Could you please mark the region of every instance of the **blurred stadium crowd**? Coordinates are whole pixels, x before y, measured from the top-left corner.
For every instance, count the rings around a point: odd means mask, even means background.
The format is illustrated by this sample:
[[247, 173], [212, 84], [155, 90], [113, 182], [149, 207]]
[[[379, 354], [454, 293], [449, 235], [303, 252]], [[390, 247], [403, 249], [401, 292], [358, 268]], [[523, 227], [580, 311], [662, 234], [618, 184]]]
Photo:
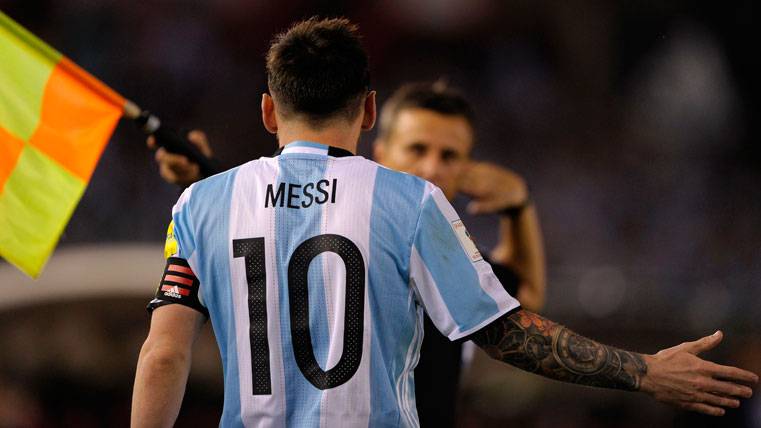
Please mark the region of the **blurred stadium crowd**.
[[[270, 37], [297, 19], [314, 15], [345, 15], [360, 25], [373, 67], [373, 86], [381, 102], [402, 82], [443, 78], [467, 91], [478, 116], [475, 158], [499, 162], [518, 171], [528, 182], [543, 225], [548, 267], [547, 314], [589, 336], [641, 352], [655, 352], [662, 345], [723, 329], [728, 339], [714, 357], [761, 373], [761, 153], [758, 149], [757, 99], [750, 90], [759, 66], [750, 41], [753, 20], [750, 1], [696, 4], [685, 1], [524, 1], [474, 0], [304, 1], [168, 0], [137, 2], [118, 0], [0, 0], [0, 9], [117, 90], [175, 125], [206, 129], [220, 161], [228, 167], [274, 152], [276, 141], [261, 126], [258, 101], [266, 86], [263, 55]], [[126, 423], [134, 364], [148, 323], [143, 308], [154, 282], [95, 298], [41, 299], [0, 307], [0, 426], [119, 426]], [[477, 363], [467, 378], [460, 411], [462, 426], [686, 426], [761, 426], [761, 399], [718, 421], [680, 414], [657, 404], [616, 392], [588, 391]], [[131, 123], [120, 123], [50, 264], [68, 251], [91, 248], [95, 264], [99, 249], [122, 245], [153, 247], [160, 267], [163, 236], [178, 189], [162, 182], [141, 135]], [[203, 338], [192, 377], [180, 425], [215, 425], [220, 407], [221, 388], [213, 339]], [[466, 218], [481, 246], [494, 245], [495, 218]], [[22, 278], [0, 263], [0, 291], [23, 293]], [[129, 272], [102, 272], [92, 285]], [[369, 136], [360, 153], [370, 157]]]

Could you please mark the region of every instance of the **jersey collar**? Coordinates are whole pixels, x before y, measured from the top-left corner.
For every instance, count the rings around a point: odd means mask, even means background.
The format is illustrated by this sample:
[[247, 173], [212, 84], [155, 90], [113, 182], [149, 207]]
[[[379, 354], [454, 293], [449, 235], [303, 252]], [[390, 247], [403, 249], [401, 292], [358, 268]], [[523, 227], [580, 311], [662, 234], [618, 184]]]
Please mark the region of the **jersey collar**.
[[352, 153], [345, 149], [321, 144], [308, 141], [294, 141], [280, 148], [275, 152], [274, 157], [282, 154], [299, 153], [305, 153], [336, 157], [356, 156]]

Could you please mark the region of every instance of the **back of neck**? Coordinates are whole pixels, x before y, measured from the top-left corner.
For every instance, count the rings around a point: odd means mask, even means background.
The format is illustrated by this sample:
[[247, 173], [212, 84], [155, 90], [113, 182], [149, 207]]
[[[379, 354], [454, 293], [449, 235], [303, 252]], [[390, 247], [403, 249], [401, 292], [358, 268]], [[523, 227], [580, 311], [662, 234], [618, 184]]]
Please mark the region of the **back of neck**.
[[352, 132], [352, 129], [335, 127], [328, 127], [318, 130], [302, 127], [295, 128], [289, 127], [285, 127], [278, 130], [277, 134], [278, 138], [279, 146], [282, 147], [294, 141], [307, 141], [344, 149], [356, 154], [359, 136], [359, 130]]

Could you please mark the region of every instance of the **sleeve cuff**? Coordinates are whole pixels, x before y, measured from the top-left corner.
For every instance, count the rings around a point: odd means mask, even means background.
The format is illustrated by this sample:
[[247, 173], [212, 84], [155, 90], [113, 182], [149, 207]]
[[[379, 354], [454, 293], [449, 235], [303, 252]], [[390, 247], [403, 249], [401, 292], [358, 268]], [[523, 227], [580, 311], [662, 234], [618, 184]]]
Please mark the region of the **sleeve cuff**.
[[504, 317], [507, 317], [523, 309], [521, 305], [520, 305], [507, 311], [495, 317], [489, 322], [480, 327], [473, 331], [459, 338], [452, 340], [452, 342], [457, 343], [463, 343], [467, 341], [471, 340], [472, 337], [499, 320]]

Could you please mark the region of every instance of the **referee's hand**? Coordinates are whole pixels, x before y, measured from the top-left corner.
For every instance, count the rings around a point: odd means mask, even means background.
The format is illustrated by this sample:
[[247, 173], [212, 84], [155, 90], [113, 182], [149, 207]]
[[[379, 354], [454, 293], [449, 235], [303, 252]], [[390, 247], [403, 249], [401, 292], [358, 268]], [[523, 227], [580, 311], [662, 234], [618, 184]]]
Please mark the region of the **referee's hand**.
[[[159, 172], [161, 176], [166, 182], [186, 187], [202, 178], [199, 165], [194, 162], [189, 160], [186, 156], [169, 152], [164, 147], [158, 147], [155, 154], [155, 159], [159, 166]], [[212, 153], [206, 134], [199, 130], [192, 130], [187, 136], [189, 141], [197, 147], [206, 157], [211, 157]], [[157, 148], [156, 142], [154, 136], [148, 136], [146, 143], [148, 148], [153, 150]]]
[[527, 186], [523, 178], [513, 171], [491, 163], [474, 161], [469, 163], [460, 180], [460, 191], [474, 199], [468, 206], [467, 211], [471, 214], [487, 214], [498, 213], [507, 209], [524, 205], [528, 199], [528, 193]]

